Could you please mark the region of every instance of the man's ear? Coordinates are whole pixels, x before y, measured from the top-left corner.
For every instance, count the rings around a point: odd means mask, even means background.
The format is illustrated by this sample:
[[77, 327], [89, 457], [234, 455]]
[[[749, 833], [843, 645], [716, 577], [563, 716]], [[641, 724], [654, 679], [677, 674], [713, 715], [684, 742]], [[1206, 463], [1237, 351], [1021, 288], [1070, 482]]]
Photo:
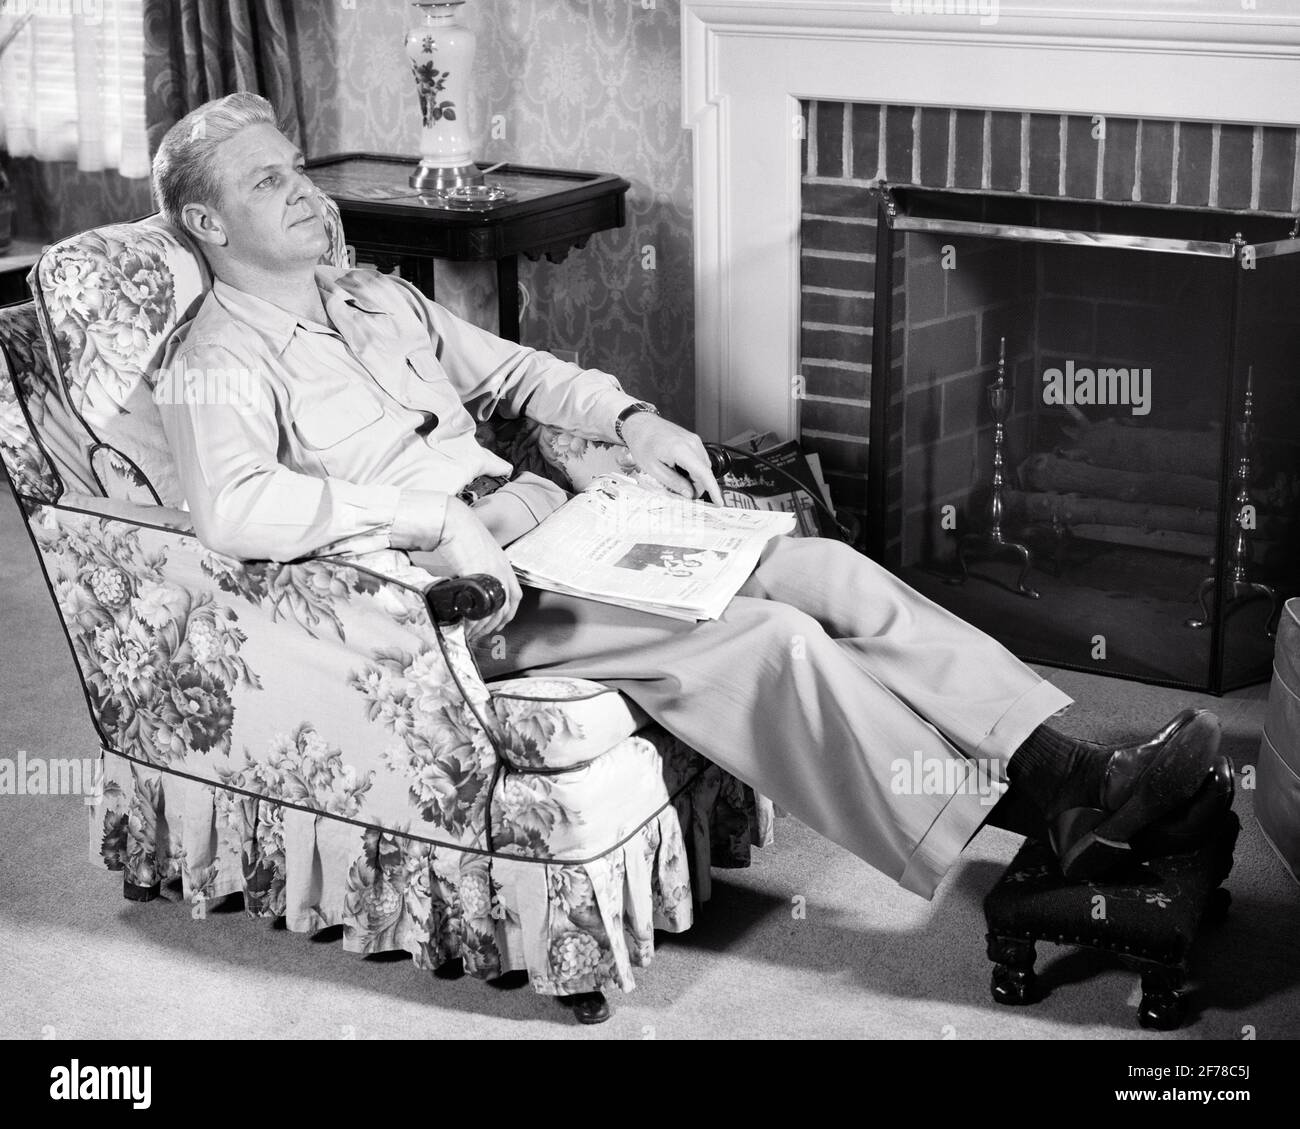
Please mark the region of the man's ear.
[[192, 203], [184, 206], [181, 213], [181, 223], [185, 231], [200, 243], [212, 246], [225, 246], [228, 242], [228, 237], [221, 219], [208, 205]]

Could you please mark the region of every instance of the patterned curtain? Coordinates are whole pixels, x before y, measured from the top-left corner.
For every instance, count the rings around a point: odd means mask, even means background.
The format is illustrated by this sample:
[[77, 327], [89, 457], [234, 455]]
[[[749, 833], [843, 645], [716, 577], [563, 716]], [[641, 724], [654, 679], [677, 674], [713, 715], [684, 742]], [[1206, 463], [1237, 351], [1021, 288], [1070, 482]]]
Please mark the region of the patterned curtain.
[[290, 0], [144, 0], [146, 111], [150, 154], [154, 153], [167, 130], [188, 111], [209, 100], [236, 91], [250, 91], [265, 96], [277, 110], [283, 132], [297, 144], [303, 145], [301, 96], [291, 44]]

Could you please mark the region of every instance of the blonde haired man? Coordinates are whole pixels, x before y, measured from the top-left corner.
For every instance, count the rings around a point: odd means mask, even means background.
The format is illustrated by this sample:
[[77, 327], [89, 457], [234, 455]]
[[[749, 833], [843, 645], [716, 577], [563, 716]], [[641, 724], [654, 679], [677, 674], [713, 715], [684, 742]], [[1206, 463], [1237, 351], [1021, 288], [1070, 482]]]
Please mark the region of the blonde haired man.
[[[1062, 736], [1044, 723], [1071, 700], [988, 637], [916, 593], [843, 543], [777, 538], [720, 620], [690, 624], [562, 595], [519, 588], [501, 547], [517, 530], [563, 500], [562, 491], [523, 475], [481, 500], [462, 494], [475, 481], [507, 479], [513, 468], [478, 445], [464, 401], [483, 396], [488, 405], [600, 440], [624, 440], [640, 466], [679, 494], [720, 497], [701, 439], [622, 391], [616, 378], [498, 338], [461, 321], [402, 281], [370, 271], [318, 266], [327, 241], [317, 196], [297, 148], [276, 129], [269, 104], [246, 93], [203, 106], [172, 127], [154, 159], [155, 188], [163, 213], [201, 248], [217, 280], [196, 316], [170, 343], [160, 407], [199, 537], [215, 549], [241, 557], [281, 559], [391, 547], [438, 554], [458, 572], [496, 575], [508, 594], [502, 611], [475, 626], [479, 637], [505, 634], [504, 663], [483, 650], [478, 660], [488, 678], [512, 671], [577, 675], [618, 687], [679, 737], [908, 889], [928, 897], [984, 819], [1050, 833], [1068, 875], [1098, 876], [1127, 858], [1200, 835], [1225, 802], [1207, 783], [1218, 768], [1219, 727], [1212, 714], [1186, 710], [1151, 738], [1121, 747], [1096, 747]], [[214, 369], [252, 374], [261, 411], [184, 395], [180, 385]], [[986, 788], [897, 788], [896, 762], [917, 757], [946, 768], [938, 780], [968, 782], [983, 773], [1007, 794], [990, 815]], [[609, 1012], [593, 999], [579, 1016], [597, 1022]]]

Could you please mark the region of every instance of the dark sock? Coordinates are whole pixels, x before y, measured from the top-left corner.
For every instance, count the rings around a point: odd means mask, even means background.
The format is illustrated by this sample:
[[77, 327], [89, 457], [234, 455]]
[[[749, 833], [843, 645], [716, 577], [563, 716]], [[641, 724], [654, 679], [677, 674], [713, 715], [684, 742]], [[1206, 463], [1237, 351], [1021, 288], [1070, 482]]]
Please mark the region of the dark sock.
[[997, 801], [981, 826], [987, 825], [1010, 831], [1028, 838], [1043, 839], [1047, 834], [1047, 823], [1037, 805], [1030, 801], [1023, 791], [1011, 786]]
[[1097, 806], [1108, 759], [1109, 750], [1066, 736], [1044, 725], [1039, 725], [1015, 752], [1008, 763], [1007, 776], [1012, 791], [1016, 791], [1049, 820], [1061, 811], [1074, 807], [1092, 807]]
[[1028, 839], [1046, 840], [1048, 836], [1048, 825], [1038, 808], [1026, 798], [1023, 792], [1011, 786], [998, 800], [976, 830], [967, 840], [966, 847], [985, 826], [992, 826], [1018, 834]]

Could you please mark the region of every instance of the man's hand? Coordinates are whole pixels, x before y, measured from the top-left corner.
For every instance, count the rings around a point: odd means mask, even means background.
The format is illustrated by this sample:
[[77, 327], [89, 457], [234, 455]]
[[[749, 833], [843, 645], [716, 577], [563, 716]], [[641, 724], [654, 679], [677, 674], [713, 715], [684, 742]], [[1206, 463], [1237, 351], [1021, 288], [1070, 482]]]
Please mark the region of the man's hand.
[[623, 420], [622, 432], [630, 452], [640, 468], [677, 494], [689, 498], [707, 495], [707, 499], [721, 505], [722, 493], [711, 469], [709, 459], [701, 439], [695, 434], [653, 413], [640, 411]]
[[437, 547], [439, 557], [459, 576], [488, 573], [500, 581], [507, 597], [502, 608], [483, 619], [466, 621], [466, 636], [471, 639], [490, 635], [510, 622], [516, 613], [522, 596], [521, 588], [504, 552], [472, 509], [457, 497], [448, 499], [442, 538]]

